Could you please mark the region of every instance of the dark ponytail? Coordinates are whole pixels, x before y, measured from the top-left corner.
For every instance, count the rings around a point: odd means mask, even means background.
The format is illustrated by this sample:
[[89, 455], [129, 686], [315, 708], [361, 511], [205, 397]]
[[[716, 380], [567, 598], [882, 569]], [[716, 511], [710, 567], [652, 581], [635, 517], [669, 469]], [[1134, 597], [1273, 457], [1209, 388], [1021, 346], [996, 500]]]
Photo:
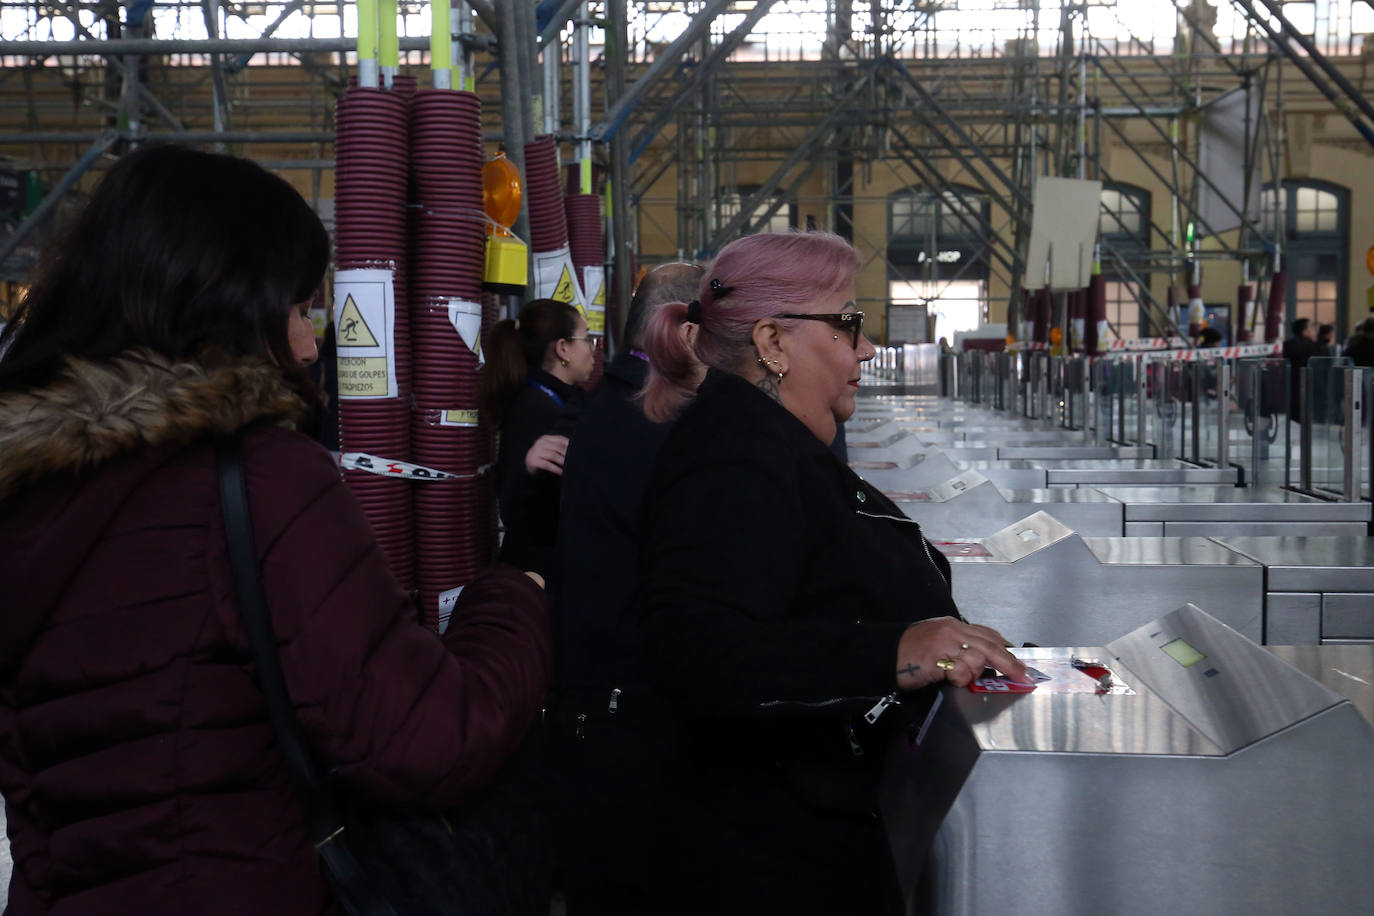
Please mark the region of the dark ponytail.
[[535, 299], [523, 306], [516, 320], [506, 319], [497, 323], [490, 332], [479, 387], [479, 405], [485, 417], [499, 427], [532, 370], [542, 369], [550, 344], [574, 336], [579, 312], [572, 306], [554, 299]]

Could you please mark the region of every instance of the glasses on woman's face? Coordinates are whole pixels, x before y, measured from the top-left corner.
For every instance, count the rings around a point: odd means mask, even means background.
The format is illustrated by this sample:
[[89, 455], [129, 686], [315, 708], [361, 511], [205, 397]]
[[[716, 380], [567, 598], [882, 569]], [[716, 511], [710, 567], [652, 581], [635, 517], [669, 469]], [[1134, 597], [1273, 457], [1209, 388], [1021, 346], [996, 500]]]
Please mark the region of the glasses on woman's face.
[[849, 333], [852, 347], [857, 350], [858, 342], [862, 333], [862, 324], [865, 312], [858, 311], [840, 313], [786, 313], [775, 315], [776, 318], [818, 320], [824, 321]]
[[570, 337], [564, 338], [565, 340], [576, 341], [582, 341], [588, 343], [590, 349], [594, 351], [599, 348], [599, 339], [588, 336], [583, 336], [579, 337]]

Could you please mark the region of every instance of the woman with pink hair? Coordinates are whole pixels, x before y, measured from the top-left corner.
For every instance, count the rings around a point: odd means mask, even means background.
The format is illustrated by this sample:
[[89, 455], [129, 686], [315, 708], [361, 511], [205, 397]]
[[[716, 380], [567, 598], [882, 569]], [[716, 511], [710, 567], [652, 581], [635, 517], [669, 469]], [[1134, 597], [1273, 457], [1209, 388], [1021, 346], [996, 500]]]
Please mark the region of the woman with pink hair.
[[[844, 239], [824, 233], [750, 235], [725, 246], [703, 277], [699, 301], [661, 308], [645, 338], [653, 370], [645, 392], [645, 411], [654, 418], [678, 417], [657, 461], [643, 506], [642, 591], [644, 661], [673, 702], [685, 734], [680, 821], [683, 911], [698, 913], [879, 914], [899, 908], [891, 859], [877, 814], [877, 787], [883, 754], [898, 716], [884, 713], [895, 704], [928, 701], [938, 683], [967, 684], [989, 665], [1022, 681], [1026, 672], [994, 629], [965, 623], [951, 598], [949, 565], [896, 506], [834, 456], [829, 448], [838, 424], [853, 414], [862, 364], [874, 356], [855, 302], [859, 257]], [[698, 388], [691, 351], [709, 370]]]

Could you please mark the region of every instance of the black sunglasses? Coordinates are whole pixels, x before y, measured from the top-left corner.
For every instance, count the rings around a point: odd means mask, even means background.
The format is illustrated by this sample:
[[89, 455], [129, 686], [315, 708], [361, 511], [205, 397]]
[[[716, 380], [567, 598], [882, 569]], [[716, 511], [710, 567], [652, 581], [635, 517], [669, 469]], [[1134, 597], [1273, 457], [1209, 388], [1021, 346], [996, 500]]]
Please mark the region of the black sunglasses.
[[851, 345], [856, 350], [862, 331], [862, 324], [865, 312], [859, 311], [841, 313], [785, 313], [772, 316], [776, 318], [818, 320], [825, 321], [850, 333]]

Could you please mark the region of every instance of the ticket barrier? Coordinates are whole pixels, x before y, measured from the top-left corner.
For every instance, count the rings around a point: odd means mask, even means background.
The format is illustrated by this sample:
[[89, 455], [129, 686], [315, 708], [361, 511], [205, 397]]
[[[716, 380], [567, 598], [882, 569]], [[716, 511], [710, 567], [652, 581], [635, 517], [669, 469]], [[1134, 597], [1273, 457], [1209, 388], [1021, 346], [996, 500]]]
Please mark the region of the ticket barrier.
[[1255, 642], [1262, 641], [1265, 598], [1265, 573], [1262, 563], [1213, 539], [1196, 537], [1150, 538], [1082, 537], [1043, 510], [986, 537], [934, 542], [951, 563], [953, 596], [962, 613], [971, 621], [993, 627], [1017, 645], [1100, 645], [1191, 600], [1205, 602], [1214, 616]]
[[1374, 644], [1374, 537], [1311, 536], [1307, 537], [1226, 537], [1213, 538], [1217, 543], [1264, 564], [1266, 568], [1266, 643], [1301, 645], [1358, 642]]
[[1042, 489], [1050, 487], [1237, 485], [1238, 473], [1235, 467], [1213, 468], [1196, 466], [1176, 459], [1102, 460], [1056, 460], [960, 461], [937, 452], [925, 454], [913, 453], [897, 459], [872, 459], [861, 451], [851, 454], [850, 467], [881, 490], [907, 490], [933, 486], [966, 470], [977, 470], [1002, 489]]
[[1342, 914], [1369, 912], [1374, 886], [1368, 851], [1374, 848], [1374, 728], [1352, 702], [1189, 603], [1097, 648], [1022, 649], [1015, 653], [1050, 677], [1029, 694], [981, 693], [949, 686], [893, 741], [880, 802], [908, 912], [955, 916], [1009, 913], [1150, 916], [1172, 912], [1230, 916], [1289, 913]]
[[1265, 646], [1268, 651], [1351, 702], [1366, 720], [1374, 726], [1374, 643], [1335, 643], [1323, 645], [1297, 645]]
[[929, 488], [887, 491], [885, 495], [894, 500], [906, 515], [919, 523], [928, 537], [950, 539], [991, 534], [1040, 510], [1044, 510], [1076, 533], [1092, 536], [1121, 536], [1124, 507], [1120, 501], [1091, 488], [1070, 488], [1015, 490], [999, 490], [981, 472], [969, 470]]
[[1269, 487], [1178, 487], [1156, 488], [1132, 487], [1102, 487], [1101, 492], [1124, 503], [1125, 536], [1272, 536], [1339, 535], [1361, 537], [1368, 535], [1372, 504], [1365, 502], [1330, 502], [1285, 489]]

